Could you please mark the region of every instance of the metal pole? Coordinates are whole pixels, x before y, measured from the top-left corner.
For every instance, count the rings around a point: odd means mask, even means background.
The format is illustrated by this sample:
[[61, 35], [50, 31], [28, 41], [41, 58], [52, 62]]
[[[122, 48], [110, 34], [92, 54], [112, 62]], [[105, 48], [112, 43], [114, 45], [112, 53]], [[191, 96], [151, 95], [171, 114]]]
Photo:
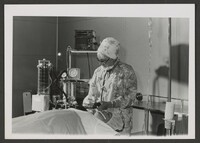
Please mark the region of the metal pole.
[[67, 71], [70, 67], [71, 69], [71, 46], [67, 46], [66, 51], [66, 65]]
[[168, 28], [169, 32], [168, 30], [169, 35], [168, 35], [169, 49], [169, 65], [168, 76], [169, 74], [168, 79], [169, 77], [168, 86], [168, 102], [171, 102], [171, 64], [172, 66], [171, 57], [171, 46], [172, 48], [171, 44], [172, 46], [171, 39], [171, 18], [169, 18], [169, 30]]
[[58, 70], [58, 18], [57, 16], [56, 23], [56, 73]]
[[69, 49], [69, 68], [71, 68], [71, 63], [72, 65], [71, 60], [72, 57], [71, 56], [71, 51], [70, 50], [72, 49]]
[[145, 109], [145, 119], [146, 117], [145, 122], [146, 120], [145, 127], [146, 125], [145, 134], [148, 135], [149, 133], [149, 106], [148, 109]]

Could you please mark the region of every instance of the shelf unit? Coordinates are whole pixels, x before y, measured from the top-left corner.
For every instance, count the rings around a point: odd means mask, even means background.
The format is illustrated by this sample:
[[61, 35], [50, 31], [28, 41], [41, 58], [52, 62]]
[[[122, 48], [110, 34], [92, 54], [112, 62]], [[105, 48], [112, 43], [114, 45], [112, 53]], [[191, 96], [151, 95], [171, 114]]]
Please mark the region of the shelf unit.
[[[72, 55], [75, 54], [95, 54], [98, 52], [96, 51], [84, 51], [78, 50], [80, 51], [76, 50], [73, 49], [69, 46], [68, 45], [67, 52], [68, 57], [66, 57], [66, 63], [68, 60], [68, 64], [67, 68], [69, 68], [67, 69], [72, 68], [71, 61], [72, 63]], [[68, 90], [70, 90], [70, 96], [74, 98], [76, 98], [76, 95], [74, 95], [75, 93], [74, 89], [75, 85], [73, 85], [77, 82], [89, 82], [89, 79], [70, 79], [66, 82], [70, 82], [70, 87], [68, 87]]]

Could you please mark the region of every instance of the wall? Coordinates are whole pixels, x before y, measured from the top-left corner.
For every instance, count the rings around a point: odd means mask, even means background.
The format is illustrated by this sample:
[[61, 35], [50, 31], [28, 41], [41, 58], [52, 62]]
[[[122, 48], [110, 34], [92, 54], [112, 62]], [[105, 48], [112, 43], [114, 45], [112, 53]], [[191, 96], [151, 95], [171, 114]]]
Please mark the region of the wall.
[[[59, 17], [59, 52], [65, 53], [66, 47], [69, 45], [74, 49], [75, 42], [74, 38], [75, 32], [74, 30], [95, 30], [96, 32], [98, 42], [102, 40], [106, 37], [112, 36], [119, 40], [121, 44], [121, 48], [120, 59], [125, 62], [133, 66], [137, 76], [138, 82], [138, 91], [144, 94], [152, 94], [167, 97], [168, 93], [168, 74], [169, 44], [168, 38], [169, 34], [169, 23], [168, 18], [153, 18], [152, 32], [152, 48], [149, 47], [148, 31], [150, 27], [148, 27], [149, 18], [123, 18], [89, 17]], [[189, 19], [179, 19], [174, 18], [172, 21], [172, 45], [171, 49], [172, 53], [171, 59], [173, 64], [171, 65], [172, 71], [172, 97], [175, 97], [187, 99], [188, 97], [188, 53], [189, 45], [188, 47], [189, 39]], [[72, 66], [81, 68], [81, 78], [89, 78], [88, 71], [87, 60], [86, 55], [74, 55]], [[132, 132], [139, 132], [144, 130], [144, 123], [142, 119], [144, 118], [144, 112], [142, 111], [135, 110], [134, 113], [135, 114], [133, 123], [135, 127]], [[58, 64], [60, 69], [66, 68], [65, 54], [59, 58], [59, 62]], [[92, 71], [98, 66], [95, 55], [91, 55], [90, 60]], [[151, 118], [151, 124], [153, 118]]]
[[[156, 70], [163, 66], [167, 65], [167, 61], [169, 58], [168, 27], [169, 25], [167, 18], [153, 18], [152, 48], [149, 48], [148, 37], [148, 18], [107, 18], [103, 17], [95, 18], [64, 18], [59, 18], [59, 52], [65, 53], [66, 47], [69, 45], [74, 49], [75, 42], [74, 38], [75, 32], [73, 31], [78, 29], [82, 30], [86, 30], [91, 29], [96, 31], [97, 39], [99, 41], [103, 40], [106, 37], [110, 36], [114, 37], [120, 41], [122, 47], [120, 56], [121, 60], [133, 66], [136, 72], [138, 79], [138, 90], [145, 94], [158, 94], [161, 96], [167, 96], [167, 90], [166, 85], [167, 77], [160, 75], [160, 80], [159, 87], [153, 87], [154, 86], [154, 80], [157, 75]], [[184, 55], [187, 50], [189, 38], [188, 31], [189, 22], [188, 19], [172, 19], [172, 49], [173, 53], [172, 57], [173, 62], [178, 61], [180, 62], [172, 65], [175, 73], [174, 77], [183, 72], [183, 66], [176, 66], [186, 62], [183, 61], [189, 61], [186, 54], [184, 58], [183, 55], [179, 49], [179, 55], [182, 55], [178, 57], [176, 51], [177, 45], [184, 50], [182, 52]], [[83, 73], [83, 78], [88, 77], [87, 72], [89, 68], [85, 65], [87, 62], [86, 56], [82, 55], [78, 56], [74, 55], [73, 65], [77, 67], [81, 67]], [[65, 68], [66, 66], [65, 54], [63, 54], [63, 57], [59, 57], [59, 64], [58, 64], [60, 68]], [[177, 98], [179, 91], [176, 87], [172, 88], [172, 96]], [[93, 71], [98, 65], [96, 59], [93, 58], [91, 66]], [[180, 79], [186, 76], [187, 78], [187, 73], [183, 73], [177, 80], [179, 85]], [[187, 90], [183, 90], [186, 91], [180, 95], [187, 99]], [[163, 76], [166, 81], [161, 81]], [[187, 85], [187, 80], [183, 83]], [[173, 82], [174, 86], [179, 86], [174, 83]], [[161, 91], [157, 89], [161, 87]], [[186, 64], [186, 71], [188, 70]]]
[[52, 17], [45, 18], [43, 17], [14, 17], [13, 22], [13, 96], [12, 116], [15, 117], [23, 115], [23, 101], [22, 96], [23, 92], [27, 91], [32, 90], [33, 94], [37, 94], [37, 68], [38, 60], [42, 60], [44, 58], [51, 61], [55, 66], [56, 40], [56, 19]]

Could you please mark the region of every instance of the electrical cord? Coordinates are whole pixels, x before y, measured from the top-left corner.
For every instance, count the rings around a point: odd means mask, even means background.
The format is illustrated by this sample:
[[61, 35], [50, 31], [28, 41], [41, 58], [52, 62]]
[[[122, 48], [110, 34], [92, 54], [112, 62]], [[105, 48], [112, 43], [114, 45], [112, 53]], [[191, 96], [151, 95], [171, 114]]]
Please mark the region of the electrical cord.
[[62, 91], [62, 95], [63, 93], [65, 97], [67, 100], [67, 94], [62, 90], [64, 89], [62, 89], [56, 84], [55, 83], [61, 78], [61, 76], [65, 71], [67, 75], [67, 71], [65, 70], [61, 71], [58, 75], [58, 77], [55, 72], [54, 73], [52, 69], [52, 71], [53, 73], [56, 78], [54, 80], [51, 85], [52, 86], [55, 84], [55, 85], [58, 89], [61, 93]]
[[62, 74], [65, 73], [67, 74], [66, 76], [68, 76], [66, 69], [65, 71], [64, 69], [63, 71], [61, 71], [57, 76], [54, 71], [53, 73], [56, 78], [53, 82], [54, 83], [58, 80], [59, 80]]

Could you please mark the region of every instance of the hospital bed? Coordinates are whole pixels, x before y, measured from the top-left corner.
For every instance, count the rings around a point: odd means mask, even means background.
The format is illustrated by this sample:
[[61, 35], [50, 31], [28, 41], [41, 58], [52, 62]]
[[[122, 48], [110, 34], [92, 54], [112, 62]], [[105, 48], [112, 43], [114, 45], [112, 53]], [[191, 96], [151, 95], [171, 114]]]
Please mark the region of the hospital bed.
[[118, 135], [118, 133], [106, 124], [100, 120], [90, 113], [86, 111], [79, 110], [74, 108], [68, 108], [70, 109], [50, 110], [46, 111], [18, 117], [12, 119], [12, 133], [15, 134], [55, 134], [78, 135], [109, 135], [113, 136]]

